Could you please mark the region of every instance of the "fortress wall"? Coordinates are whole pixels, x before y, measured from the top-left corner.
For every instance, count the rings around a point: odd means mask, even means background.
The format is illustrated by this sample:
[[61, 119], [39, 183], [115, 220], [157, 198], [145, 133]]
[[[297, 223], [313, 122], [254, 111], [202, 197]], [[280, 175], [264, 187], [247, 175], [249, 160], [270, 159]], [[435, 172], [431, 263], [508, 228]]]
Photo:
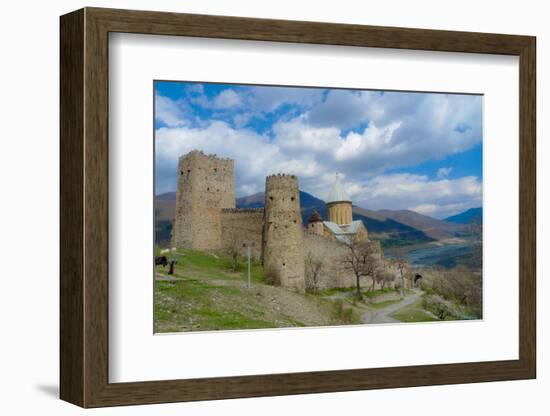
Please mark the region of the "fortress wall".
[[178, 169], [178, 177], [176, 197], [176, 212], [174, 228], [174, 241], [177, 247], [193, 248], [199, 250], [221, 249], [221, 208], [235, 208], [235, 191], [234, 164], [233, 160], [219, 158], [214, 155], [207, 155], [199, 151], [193, 151], [179, 158]]
[[[311, 278], [307, 268], [308, 260], [308, 255], [310, 252], [314, 261], [322, 261], [322, 266], [318, 278], [318, 289], [336, 288], [339, 287], [350, 287], [355, 286], [355, 278], [352, 272], [346, 270], [342, 263], [342, 257], [347, 254], [347, 248], [341, 243], [335, 240], [307, 232], [304, 232], [304, 246], [306, 269], [306, 279]], [[361, 283], [365, 284], [367, 279], [363, 279]]]
[[[244, 242], [253, 242], [254, 244], [251, 248], [252, 256], [257, 260], [261, 260], [264, 208], [246, 208], [244, 209], [222, 209], [221, 214], [221, 245], [226, 248], [236, 244], [238, 247], [242, 247]], [[244, 247], [242, 250], [244, 256], [247, 253]]]
[[[252, 254], [257, 259], [262, 259], [265, 272], [276, 284], [302, 292], [306, 286], [306, 257], [309, 252], [324, 263], [318, 281], [318, 288], [350, 287], [355, 285], [355, 276], [342, 265], [342, 256], [347, 255], [347, 248], [330, 234], [326, 236], [322, 223], [315, 224], [310, 231], [303, 229], [300, 208], [298, 178], [293, 175], [274, 175], [266, 177], [265, 198], [265, 209], [235, 209], [235, 184], [233, 160], [220, 158], [197, 151], [193, 151], [179, 158], [175, 216], [172, 238], [176, 247], [191, 248], [198, 250], [214, 250], [227, 248], [234, 244], [242, 247], [244, 242], [253, 242]], [[361, 285], [371, 284], [365, 278]]]

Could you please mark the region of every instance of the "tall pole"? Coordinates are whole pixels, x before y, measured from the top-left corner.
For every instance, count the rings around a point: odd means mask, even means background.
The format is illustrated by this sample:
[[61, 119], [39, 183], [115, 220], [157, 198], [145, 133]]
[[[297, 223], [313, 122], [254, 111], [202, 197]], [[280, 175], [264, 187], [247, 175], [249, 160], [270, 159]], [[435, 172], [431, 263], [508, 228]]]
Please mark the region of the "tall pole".
[[248, 265], [248, 289], [252, 288], [251, 287], [251, 256], [250, 245], [247, 246]]

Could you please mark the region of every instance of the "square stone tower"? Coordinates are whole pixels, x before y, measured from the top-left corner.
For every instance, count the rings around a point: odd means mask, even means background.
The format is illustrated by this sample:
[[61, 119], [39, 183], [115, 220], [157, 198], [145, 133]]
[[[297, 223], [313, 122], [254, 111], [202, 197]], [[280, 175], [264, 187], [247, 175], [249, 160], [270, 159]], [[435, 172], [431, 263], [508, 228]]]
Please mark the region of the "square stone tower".
[[235, 208], [235, 193], [234, 160], [219, 158], [214, 155], [207, 155], [200, 151], [193, 151], [179, 158], [176, 200], [176, 210], [173, 237], [175, 246], [200, 250], [213, 250], [221, 248], [221, 209], [226, 208]]

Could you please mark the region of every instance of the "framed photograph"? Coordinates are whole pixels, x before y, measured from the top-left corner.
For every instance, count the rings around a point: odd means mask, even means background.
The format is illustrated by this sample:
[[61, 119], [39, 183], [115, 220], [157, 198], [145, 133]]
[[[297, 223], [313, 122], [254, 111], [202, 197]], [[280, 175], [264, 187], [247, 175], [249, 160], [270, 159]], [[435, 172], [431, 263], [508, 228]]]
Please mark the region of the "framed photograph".
[[524, 379], [536, 378], [535, 171], [535, 37], [91, 8], [61, 16], [61, 199], [60, 398], [83, 407], [93, 407]]

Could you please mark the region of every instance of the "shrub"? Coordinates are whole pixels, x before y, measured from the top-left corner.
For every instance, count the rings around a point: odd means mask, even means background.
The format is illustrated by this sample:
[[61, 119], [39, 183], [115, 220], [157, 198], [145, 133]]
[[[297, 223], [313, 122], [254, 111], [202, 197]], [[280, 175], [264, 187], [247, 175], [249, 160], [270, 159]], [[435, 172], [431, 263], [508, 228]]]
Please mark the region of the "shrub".
[[339, 299], [333, 302], [333, 307], [332, 316], [333, 320], [339, 323], [348, 324], [354, 323], [355, 319], [354, 318], [353, 310], [350, 308], [346, 308], [344, 304], [343, 300]]
[[477, 317], [481, 317], [482, 289], [482, 278], [481, 274], [471, 272], [470, 270], [463, 266], [458, 266], [450, 270], [440, 269], [436, 268], [422, 271], [423, 278], [421, 285], [422, 290], [428, 295], [438, 295], [448, 301], [455, 303], [461, 307], [471, 311]]
[[433, 296], [425, 295], [422, 299], [422, 307], [427, 310], [431, 312], [441, 320], [453, 319], [457, 318], [453, 314], [449, 307], [442, 299], [437, 296]]

